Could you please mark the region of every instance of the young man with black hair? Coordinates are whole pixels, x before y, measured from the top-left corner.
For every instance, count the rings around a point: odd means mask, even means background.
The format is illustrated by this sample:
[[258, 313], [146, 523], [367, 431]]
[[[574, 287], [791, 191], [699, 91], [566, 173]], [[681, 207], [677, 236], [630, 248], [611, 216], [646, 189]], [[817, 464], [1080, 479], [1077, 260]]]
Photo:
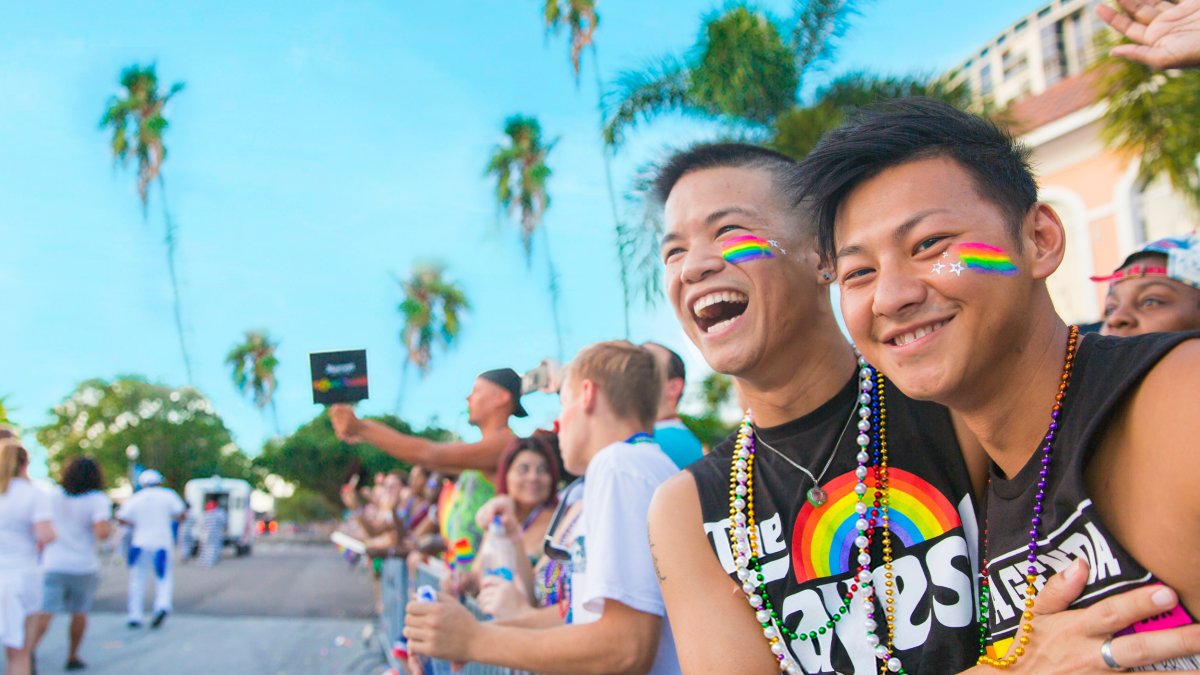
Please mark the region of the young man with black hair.
[[[986, 663], [1013, 666], [1025, 672], [1084, 672], [1152, 665], [1165, 669], [1200, 668], [1200, 626], [1193, 620], [1200, 608], [1200, 497], [1189, 470], [1200, 448], [1200, 418], [1194, 413], [1200, 385], [1200, 344], [1195, 333], [1158, 334], [1122, 339], [1079, 334], [1056, 314], [1044, 280], [1058, 268], [1064, 252], [1064, 228], [1051, 207], [1040, 202], [1025, 150], [991, 123], [938, 102], [918, 99], [894, 102], [863, 113], [828, 135], [804, 161], [804, 194], [815, 215], [822, 259], [836, 266], [845, 322], [862, 354], [910, 397], [946, 404], [978, 438], [992, 461], [985, 501], [983, 548], [987, 585], [979, 597], [989, 621]], [[1088, 621], [1066, 630], [1061, 616], [1041, 616], [1081, 593], [1073, 604]]]
[[664, 376], [664, 383], [661, 397], [659, 402], [654, 430], [655, 441], [675, 464], [681, 470], [703, 456], [702, 444], [692, 431], [679, 418], [678, 407], [684, 391], [686, 382], [686, 373], [685, 364], [679, 354], [663, 345], [653, 342], [646, 342], [641, 345], [653, 355]]
[[[971, 555], [975, 536], [971, 480], [948, 413], [939, 406], [911, 401], [871, 376], [864, 382], [853, 350], [837, 326], [828, 291], [830, 274], [818, 263], [805, 215], [797, 208], [798, 167], [792, 159], [752, 145], [703, 145], [671, 158], [657, 180], [657, 194], [665, 203], [666, 232], [661, 246], [669, 298], [683, 329], [715, 371], [731, 375], [750, 409], [739, 433], [659, 488], [650, 511], [650, 539], [685, 672], [738, 672], [873, 673], [890, 663], [909, 672], [956, 672], [972, 664], [978, 647]], [[886, 453], [889, 469], [886, 489], [873, 463]], [[867, 585], [877, 590], [878, 603], [864, 596]]]

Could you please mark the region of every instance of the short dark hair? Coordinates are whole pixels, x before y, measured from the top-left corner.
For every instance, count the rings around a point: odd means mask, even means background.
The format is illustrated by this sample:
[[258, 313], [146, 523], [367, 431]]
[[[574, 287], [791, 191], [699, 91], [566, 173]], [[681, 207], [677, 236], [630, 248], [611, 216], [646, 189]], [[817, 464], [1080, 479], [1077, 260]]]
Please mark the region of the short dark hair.
[[667, 353], [667, 366], [665, 376], [666, 380], [677, 379], [686, 381], [686, 370], [684, 361], [678, 353], [662, 344], [657, 342], [650, 341], [643, 344], [643, 346], [653, 345], [663, 350]]
[[1013, 240], [1020, 246], [1019, 233], [1022, 220], [1037, 200], [1037, 186], [1029, 161], [1030, 151], [993, 122], [960, 110], [943, 102], [922, 98], [905, 98], [861, 109], [840, 127], [826, 135], [800, 164], [804, 177], [802, 193], [816, 223], [818, 250], [824, 262], [832, 262], [836, 256], [834, 225], [838, 210], [846, 198], [857, 186], [889, 168], [913, 161], [942, 157], [952, 159], [968, 171], [981, 198], [993, 203], [1005, 213]]
[[663, 165], [653, 181], [651, 195], [658, 204], [664, 204], [675, 186], [684, 176], [697, 171], [718, 168], [748, 168], [766, 170], [772, 175], [777, 192], [786, 206], [794, 209], [800, 205], [802, 197], [802, 174], [796, 160], [778, 152], [755, 145], [740, 143], [703, 143], [672, 155]]
[[73, 459], [64, 469], [61, 484], [64, 491], [69, 495], [80, 495], [102, 489], [103, 485], [103, 473], [98, 464], [91, 457], [81, 456]]

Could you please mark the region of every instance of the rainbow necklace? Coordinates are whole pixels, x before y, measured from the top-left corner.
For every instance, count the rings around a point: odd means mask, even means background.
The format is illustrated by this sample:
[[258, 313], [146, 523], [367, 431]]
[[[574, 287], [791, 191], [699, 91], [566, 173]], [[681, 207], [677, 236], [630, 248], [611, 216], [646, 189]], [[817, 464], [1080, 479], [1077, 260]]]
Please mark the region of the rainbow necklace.
[[[980, 628], [978, 665], [988, 665], [1001, 669], [1006, 669], [1016, 664], [1019, 659], [1025, 655], [1032, 631], [1033, 607], [1038, 590], [1035, 584], [1037, 570], [1035, 565], [1044, 499], [1051, 462], [1054, 440], [1059, 427], [1059, 419], [1073, 370], [1079, 339], [1078, 326], [1070, 325], [1067, 348], [1057, 393], [1051, 411], [1051, 420], [1041, 444], [1042, 458], [1029, 533], [1030, 537], [1028, 545], [1024, 609], [1022, 613], [1022, 623], [1015, 647], [1007, 654], [990, 655], [987, 650], [987, 630], [989, 625], [991, 592], [988, 569], [988, 523], [985, 515], [982, 537], [983, 547], [980, 574], [979, 609], [979, 624]], [[989, 477], [989, 490], [992, 483]]]
[[[753, 472], [755, 445], [751, 411], [747, 410], [739, 428], [730, 474], [730, 537], [737, 577], [781, 671], [791, 674], [804, 673], [784, 640], [814, 640], [834, 629], [847, 613], [856, 595], [860, 595], [865, 612], [866, 639], [881, 662], [881, 673], [905, 673], [900, 659], [894, 655], [894, 585], [889, 517], [890, 492], [888, 486], [884, 378], [859, 355], [858, 446], [855, 493], [859, 499], [854, 508], [860, 519], [856, 520], [857, 574], [849, 583], [841, 605], [826, 623], [816, 630], [798, 634], [786, 627], [778, 611], [769, 598], [763, 573], [754, 511]], [[872, 573], [870, 547], [877, 523], [881, 522], [885, 587], [886, 642], [879, 637], [875, 618], [875, 581]], [[866, 480], [874, 469], [875, 488], [872, 496]], [[873, 426], [877, 431], [873, 442], [871, 435]]]

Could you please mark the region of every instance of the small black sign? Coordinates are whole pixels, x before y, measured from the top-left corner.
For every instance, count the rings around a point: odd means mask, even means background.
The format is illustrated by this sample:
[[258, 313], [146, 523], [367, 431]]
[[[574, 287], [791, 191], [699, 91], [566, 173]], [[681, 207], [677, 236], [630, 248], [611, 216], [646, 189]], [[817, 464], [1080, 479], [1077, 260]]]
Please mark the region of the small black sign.
[[313, 353], [310, 354], [313, 396], [314, 403], [325, 405], [360, 401], [368, 398], [368, 383], [366, 354], [365, 350], [350, 350]]

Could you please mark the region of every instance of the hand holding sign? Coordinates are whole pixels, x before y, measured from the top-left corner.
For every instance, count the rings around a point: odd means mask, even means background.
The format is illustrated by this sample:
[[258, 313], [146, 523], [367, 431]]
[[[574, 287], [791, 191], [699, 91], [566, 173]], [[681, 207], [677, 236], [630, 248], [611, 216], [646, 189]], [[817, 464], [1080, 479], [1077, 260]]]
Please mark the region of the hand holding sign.
[[351, 406], [347, 404], [338, 403], [330, 406], [329, 414], [332, 425], [336, 435], [341, 441], [354, 444], [365, 442], [359, 433], [362, 423]]

